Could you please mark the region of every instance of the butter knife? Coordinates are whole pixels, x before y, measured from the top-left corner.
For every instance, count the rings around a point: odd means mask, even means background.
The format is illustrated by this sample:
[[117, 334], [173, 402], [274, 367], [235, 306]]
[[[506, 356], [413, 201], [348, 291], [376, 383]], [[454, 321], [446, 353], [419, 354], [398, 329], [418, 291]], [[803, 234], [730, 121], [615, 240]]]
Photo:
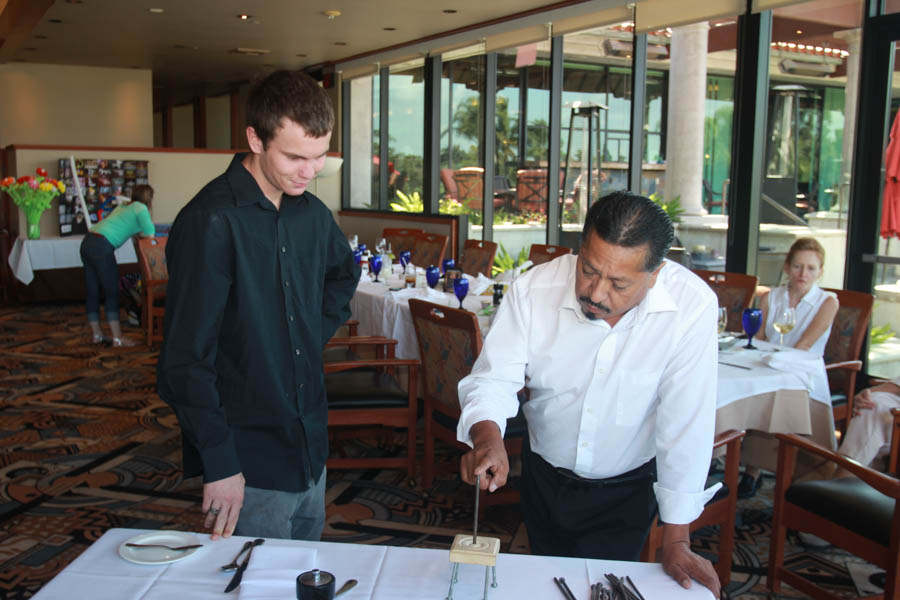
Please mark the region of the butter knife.
[[258, 538], [253, 541], [253, 543], [248, 551], [246, 556], [237, 570], [234, 574], [230, 582], [223, 592], [227, 593], [230, 592], [240, 585], [243, 574], [247, 567], [254, 547], [262, 544], [266, 541], [262, 538]]

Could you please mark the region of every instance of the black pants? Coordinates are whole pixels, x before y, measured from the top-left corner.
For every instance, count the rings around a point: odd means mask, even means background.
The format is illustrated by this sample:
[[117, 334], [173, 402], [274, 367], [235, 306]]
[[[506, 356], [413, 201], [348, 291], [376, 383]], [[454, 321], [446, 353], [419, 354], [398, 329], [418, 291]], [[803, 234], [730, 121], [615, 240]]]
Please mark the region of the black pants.
[[556, 468], [531, 451], [526, 437], [523, 447], [522, 509], [532, 554], [632, 561], [638, 560], [652, 520], [657, 512], [657, 504], [652, 485], [656, 478], [655, 459], [627, 473], [608, 479], [584, 479], [565, 469]]

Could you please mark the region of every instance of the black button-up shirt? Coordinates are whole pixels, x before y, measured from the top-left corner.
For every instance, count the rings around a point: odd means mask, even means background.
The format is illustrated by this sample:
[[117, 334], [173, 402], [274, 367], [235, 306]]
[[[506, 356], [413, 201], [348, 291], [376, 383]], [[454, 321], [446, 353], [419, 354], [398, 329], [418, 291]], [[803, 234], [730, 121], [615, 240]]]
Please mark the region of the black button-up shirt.
[[166, 251], [169, 276], [166, 303], [164, 342], [158, 365], [158, 392], [174, 409], [184, 434], [184, 468], [187, 476], [202, 474], [208, 483], [242, 472], [248, 486], [295, 492], [306, 490], [310, 479], [320, 477], [327, 455], [327, 403], [323, 385], [322, 348], [350, 314], [349, 305], [360, 275], [347, 241], [326, 206], [314, 195], [282, 196], [280, 211], [267, 199], [242, 161], [245, 155], [236, 155], [226, 172], [206, 185], [179, 213], [171, 229]]

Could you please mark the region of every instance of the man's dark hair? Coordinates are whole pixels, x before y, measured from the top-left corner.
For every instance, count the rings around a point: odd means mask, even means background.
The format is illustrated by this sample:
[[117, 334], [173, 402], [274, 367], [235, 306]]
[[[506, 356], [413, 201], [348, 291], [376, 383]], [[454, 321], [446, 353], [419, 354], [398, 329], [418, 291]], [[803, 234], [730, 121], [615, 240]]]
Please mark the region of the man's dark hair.
[[585, 220], [582, 236], [582, 244], [586, 243], [588, 234], [592, 229], [605, 242], [625, 247], [636, 247], [644, 245], [648, 248], [644, 270], [651, 271], [660, 265], [674, 240], [674, 231], [671, 221], [665, 211], [650, 199], [627, 191], [617, 191], [601, 198], [590, 207]]
[[247, 123], [253, 128], [265, 147], [282, 125], [282, 119], [286, 118], [300, 125], [308, 136], [319, 138], [324, 136], [333, 130], [335, 119], [331, 101], [326, 92], [313, 78], [299, 71], [278, 70], [258, 81], [252, 88], [248, 96], [246, 113]]

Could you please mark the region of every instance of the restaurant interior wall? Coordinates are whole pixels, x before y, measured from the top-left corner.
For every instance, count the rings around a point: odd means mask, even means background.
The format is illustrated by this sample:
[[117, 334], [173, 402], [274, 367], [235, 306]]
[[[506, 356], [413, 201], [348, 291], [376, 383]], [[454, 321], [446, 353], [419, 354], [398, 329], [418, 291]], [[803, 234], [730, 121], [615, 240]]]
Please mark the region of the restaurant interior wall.
[[177, 105], [172, 108], [173, 129], [172, 132], [173, 138], [171, 147], [178, 148], [194, 148], [194, 113], [192, 104]]
[[231, 98], [230, 94], [205, 98], [206, 112], [206, 149], [231, 149]]
[[153, 145], [151, 70], [110, 68], [13, 62], [0, 65], [0, 89], [3, 95], [0, 101], [0, 145], [21, 144], [46, 144], [145, 147]]

